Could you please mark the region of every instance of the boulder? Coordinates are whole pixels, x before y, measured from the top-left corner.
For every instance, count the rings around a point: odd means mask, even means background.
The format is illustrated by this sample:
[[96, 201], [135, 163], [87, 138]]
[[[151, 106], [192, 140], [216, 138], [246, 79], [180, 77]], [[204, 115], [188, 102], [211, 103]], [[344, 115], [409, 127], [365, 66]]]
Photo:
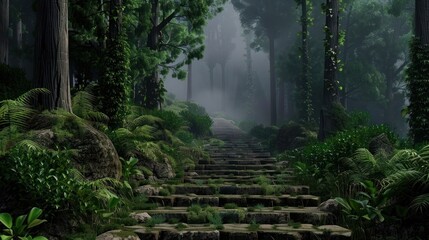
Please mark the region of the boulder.
[[379, 153], [388, 155], [392, 155], [394, 151], [394, 147], [392, 143], [390, 141], [388, 137], [385, 133], [383, 133], [377, 136], [372, 139], [371, 140], [369, 144], [369, 151], [373, 154], [379, 154]]
[[168, 160], [169, 159], [161, 159], [163, 160], [155, 161], [146, 161], [148, 160], [142, 161], [145, 166], [146, 167], [153, 172], [153, 173], [157, 178], [162, 179], [170, 179], [175, 177], [175, 173], [171, 165]]
[[319, 210], [325, 212], [335, 214], [339, 213], [340, 209], [338, 202], [334, 199], [330, 199], [326, 201], [321, 203], [318, 207]]
[[152, 218], [147, 212], [142, 212], [144, 213], [132, 213], [131, 212], [130, 217], [136, 220], [140, 223], [144, 223], [148, 220]]
[[141, 186], [136, 189], [135, 188], [135, 192], [139, 194], [143, 194], [147, 196], [154, 196], [158, 195], [160, 191], [163, 188], [157, 188], [150, 185], [143, 185], [145, 186]]
[[140, 239], [135, 233], [131, 232], [127, 232], [119, 230], [114, 230], [102, 234], [96, 237], [96, 240], [140, 240]]
[[84, 120], [79, 118], [72, 114], [63, 112], [57, 112], [45, 112], [37, 116], [36, 122], [33, 122], [32, 129], [36, 129], [28, 134], [30, 139], [47, 148], [52, 149], [68, 149], [73, 150], [72, 162], [77, 169], [88, 179], [94, 180], [108, 177], [117, 179], [121, 178], [122, 168], [119, 156], [113, 144], [106, 134], [96, 129]]

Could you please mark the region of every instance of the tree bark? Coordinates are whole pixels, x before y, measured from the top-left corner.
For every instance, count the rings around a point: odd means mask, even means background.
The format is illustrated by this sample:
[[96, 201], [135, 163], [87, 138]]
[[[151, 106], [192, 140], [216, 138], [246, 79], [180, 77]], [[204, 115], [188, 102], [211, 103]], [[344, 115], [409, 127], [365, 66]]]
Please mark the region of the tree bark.
[[[157, 109], [161, 104], [161, 99], [160, 86], [158, 68], [156, 67], [149, 76], [145, 77], [144, 82], [145, 87], [142, 93], [143, 97], [143, 107], [147, 109]], [[159, 46], [159, 34], [160, 30], [159, 25], [159, 19], [160, 7], [159, 0], [151, 0], [151, 16], [152, 28], [148, 36], [147, 43], [147, 47], [153, 51], [157, 51]]]
[[17, 64], [19, 68], [22, 68], [22, 59], [21, 52], [23, 47], [22, 34], [23, 36], [22, 29], [22, 19], [19, 19], [16, 24], [15, 35], [16, 44], [17, 48], [20, 53], [17, 60]]
[[419, 40], [422, 45], [426, 45], [429, 44], [429, 1], [427, 0], [416, 0], [415, 7], [415, 35]]
[[338, 127], [335, 118], [333, 110], [336, 104], [340, 105], [339, 92], [339, 88], [336, 75], [337, 75], [337, 67], [339, 32], [339, 4], [338, 0], [326, 0], [326, 19], [325, 32], [326, 36], [325, 41], [325, 56], [324, 79], [323, 97], [321, 115], [320, 113], [319, 139], [323, 139], [328, 135], [336, 131]]
[[273, 35], [269, 33], [268, 39], [269, 37], [269, 49], [270, 79], [270, 98], [271, 118], [271, 125], [276, 125], [277, 123], [277, 110], [276, 93], [277, 89], [276, 86], [275, 59], [275, 40]]
[[0, 64], [8, 64], [9, 60], [8, 58], [9, 46], [8, 40], [9, 34], [9, 0], [0, 0]]
[[212, 96], [213, 96], [214, 90], [214, 69], [213, 67], [209, 67], [209, 71], [210, 85], [210, 91]]
[[37, 19], [37, 26], [35, 48], [35, 79], [38, 86], [50, 90], [51, 94], [40, 98], [40, 103], [43, 108], [51, 110], [61, 108], [71, 113], [71, 101], [69, 79], [69, 63], [68, 40], [68, 0], [38, 0]]
[[307, 0], [302, 0], [301, 4], [302, 16], [301, 14], [302, 34], [302, 50], [301, 48], [302, 54], [302, 80], [301, 95], [304, 105], [304, 109], [300, 110], [301, 114], [299, 119], [309, 123], [313, 121], [313, 112], [312, 95], [312, 91], [310, 79], [310, 61], [308, 45], [308, 37], [309, 33], [308, 28], [308, 11]]
[[429, 102], [427, 95], [429, 88], [428, 80], [429, 81], [429, 33], [429, 0], [415, 0], [415, 37], [412, 44], [410, 53], [411, 63], [407, 71], [407, 79], [409, 94], [409, 101], [410, 103], [408, 107], [409, 117], [410, 135], [414, 141], [414, 144], [423, 143], [429, 141], [429, 115], [427, 109]]
[[223, 111], [225, 108], [225, 104], [226, 100], [225, 102], [226, 92], [226, 68], [225, 64], [221, 64], [221, 69], [222, 85], [222, 98], [221, 102], [222, 106], [221, 106]]
[[191, 101], [192, 99], [192, 79], [193, 81], [192, 76], [193, 78], [192, 74], [192, 70], [193, 68], [192, 63], [191, 61], [188, 65], [188, 69], [187, 82], [187, 101]]
[[[279, 104], [279, 113], [278, 118], [279, 122], [280, 122], [284, 121], [285, 115], [285, 93], [286, 95], [285, 89], [285, 85], [284, 81], [280, 81], [279, 84], [279, 100], [278, 98]], [[290, 113], [290, 109], [288, 109], [289, 111]]]

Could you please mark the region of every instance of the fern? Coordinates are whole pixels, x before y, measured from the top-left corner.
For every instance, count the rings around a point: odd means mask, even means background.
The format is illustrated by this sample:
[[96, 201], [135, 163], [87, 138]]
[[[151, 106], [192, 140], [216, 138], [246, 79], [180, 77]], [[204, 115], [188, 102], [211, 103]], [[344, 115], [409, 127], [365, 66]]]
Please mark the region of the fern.
[[33, 109], [31, 105], [32, 100], [41, 94], [47, 94], [50, 92], [46, 89], [40, 88], [35, 88], [23, 94], [14, 100], [9, 99], [7, 100], [0, 101], [0, 126], [10, 127], [15, 126], [20, 129], [24, 129], [28, 127], [28, 122], [37, 112], [37, 110]]
[[93, 85], [88, 85], [84, 90], [77, 92], [75, 96], [73, 97], [72, 102], [73, 113], [78, 116], [86, 120], [93, 122], [108, 123], [109, 117], [105, 114], [96, 110], [95, 103], [97, 99], [92, 93], [93, 89]]

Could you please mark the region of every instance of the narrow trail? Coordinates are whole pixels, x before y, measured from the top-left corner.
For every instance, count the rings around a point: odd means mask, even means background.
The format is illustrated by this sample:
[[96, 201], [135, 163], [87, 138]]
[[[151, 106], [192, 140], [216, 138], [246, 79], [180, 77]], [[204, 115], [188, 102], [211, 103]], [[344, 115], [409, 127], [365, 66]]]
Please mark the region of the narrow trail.
[[[149, 196], [149, 201], [158, 204], [158, 209], [146, 211], [152, 218], [157, 217], [184, 223], [184, 227], [178, 229], [177, 224], [159, 224], [149, 230], [141, 226], [135, 226], [131, 228], [141, 239], [168, 240], [178, 239], [201, 240], [238, 240], [285, 240], [341, 239], [350, 239], [350, 231], [335, 224], [335, 218], [327, 213], [319, 211], [317, 207], [320, 203], [320, 197], [310, 195], [310, 190], [308, 186], [292, 185], [293, 173], [284, 163], [279, 163], [258, 142], [247, 135], [231, 122], [220, 118], [215, 118], [212, 130], [215, 137], [223, 141], [224, 145], [211, 145], [206, 147], [206, 151], [210, 154], [210, 160], [200, 160], [194, 171], [187, 174], [185, 178], [185, 183], [175, 185], [173, 194], [169, 196]], [[222, 218], [222, 224], [217, 231], [204, 214], [208, 215], [216, 211]], [[197, 205], [202, 206], [198, 212], [192, 212], [189, 207]]]

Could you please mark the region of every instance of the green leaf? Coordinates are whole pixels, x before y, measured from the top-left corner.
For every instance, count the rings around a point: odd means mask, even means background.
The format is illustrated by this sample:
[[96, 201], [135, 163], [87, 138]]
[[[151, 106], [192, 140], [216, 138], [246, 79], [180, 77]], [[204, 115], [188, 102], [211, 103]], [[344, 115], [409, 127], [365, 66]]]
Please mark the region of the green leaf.
[[0, 235], [0, 239], [3, 240], [11, 240], [12, 238], [12, 236]]
[[15, 230], [17, 235], [21, 235], [19, 234], [22, 233], [26, 226], [24, 224], [25, 220], [27, 216], [28, 215], [22, 215], [17, 218], [16, 217], [15, 224]]
[[45, 237], [41, 236], [36, 236], [38, 237], [34, 237], [33, 240], [49, 240]]
[[5, 227], [10, 229], [11, 227], [12, 229], [13, 221], [12, 216], [10, 214], [6, 213], [1, 213], [0, 216], [0, 221]]
[[29, 215], [28, 214], [27, 224], [30, 225], [31, 225], [31, 223], [35, 220], [42, 214], [42, 210], [38, 208], [35, 207], [31, 209]]
[[47, 222], [47, 220], [36, 219], [32, 221], [28, 226], [28, 228], [32, 228], [37, 226], [45, 222]]

